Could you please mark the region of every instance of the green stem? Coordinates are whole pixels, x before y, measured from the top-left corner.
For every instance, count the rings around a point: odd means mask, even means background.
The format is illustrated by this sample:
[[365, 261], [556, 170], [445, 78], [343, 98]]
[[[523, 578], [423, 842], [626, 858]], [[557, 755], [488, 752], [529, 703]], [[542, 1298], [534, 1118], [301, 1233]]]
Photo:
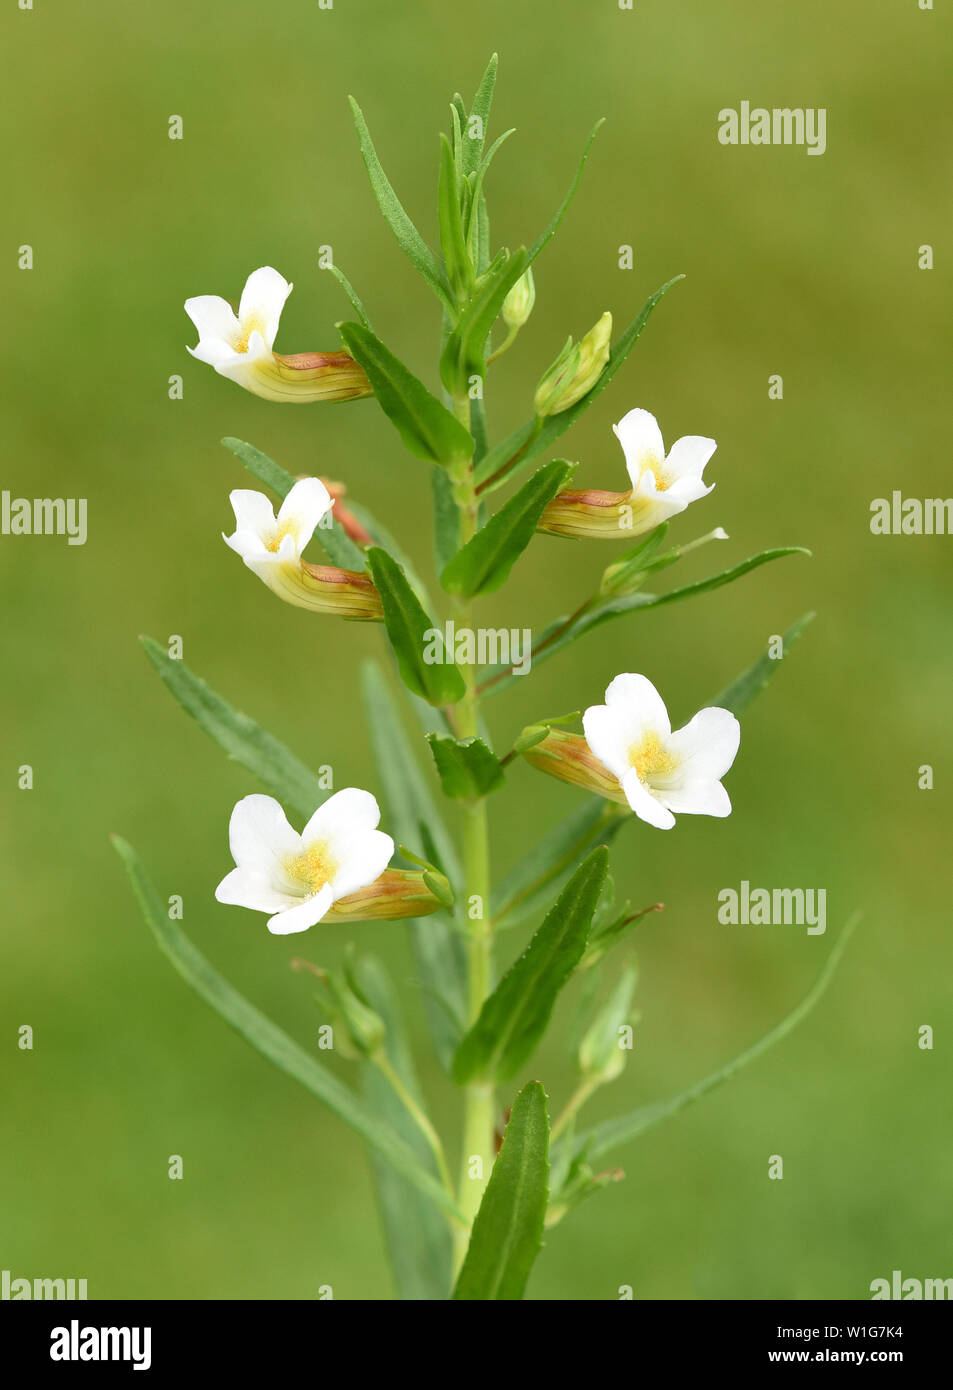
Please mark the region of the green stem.
[[450, 1196], [454, 1196], [453, 1187], [440, 1137], [426, 1114], [402, 1081], [386, 1054], [380, 1053], [372, 1058], [373, 1063], [386, 1078], [425, 1137], [433, 1154], [441, 1180]]
[[[465, 907], [468, 932], [468, 1024], [474, 1024], [492, 987], [492, 926], [489, 915], [490, 887], [488, 819], [485, 798], [465, 804], [463, 815], [463, 859], [465, 879]], [[458, 1204], [469, 1225], [477, 1213], [495, 1158], [495, 1104], [492, 1084], [480, 1083], [465, 1087], [462, 1163]], [[459, 511], [461, 546], [476, 533], [479, 503], [475, 493], [472, 462], [454, 480], [454, 494]], [[462, 666], [467, 691], [456, 707], [459, 738], [468, 738], [478, 733], [479, 709], [475, 665]], [[469, 1230], [455, 1231], [455, 1270], [459, 1270], [467, 1250]], [[469, 429], [470, 423], [469, 400], [454, 401], [455, 416]], [[465, 628], [473, 627], [472, 603], [458, 603], [458, 619]]]

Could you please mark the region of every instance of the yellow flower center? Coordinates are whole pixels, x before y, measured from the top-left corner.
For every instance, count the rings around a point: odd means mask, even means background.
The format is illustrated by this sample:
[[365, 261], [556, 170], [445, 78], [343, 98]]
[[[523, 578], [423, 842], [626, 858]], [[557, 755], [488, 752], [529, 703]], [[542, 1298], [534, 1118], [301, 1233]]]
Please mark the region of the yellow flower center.
[[641, 781], [645, 782], [654, 775], [666, 775], [674, 771], [677, 765], [676, 760], [663, 746], [658, 735], [652, 731], [645, 734], [640, 742], [632, 745], [628, 752], [629, 766], [635, 769]]
[[338, 865], [331, 855], [326, 842], [318, 841], [312, 844], [300, 855], [287, 860], [284, 867], [289, 877], [305, 886], [310, 894], [316, 893], [332, 880]]
[[297, 524], [293, 521], [286, 521], [276, 527], [270, 539], [266, 544], [267, 550], [272, 553], [277, 553], [284, 538], [289, 535], [296, 539], [297, 531]]
[[240, 335], [233, 343], [234, 352], [242, 354], [247, 353], [251, 336], [256, 330], [264, 336], [264, 326], [260, 318], [256, 315], [251, 315], [239, 323]]
[[664, 467], [664, 461], [653, 456], [647, 459], [643, 465], [643, 472], [650, 472], [654, 477], [658, 490], [663, 491], [667, 489], [669, 485], [669, 479]]

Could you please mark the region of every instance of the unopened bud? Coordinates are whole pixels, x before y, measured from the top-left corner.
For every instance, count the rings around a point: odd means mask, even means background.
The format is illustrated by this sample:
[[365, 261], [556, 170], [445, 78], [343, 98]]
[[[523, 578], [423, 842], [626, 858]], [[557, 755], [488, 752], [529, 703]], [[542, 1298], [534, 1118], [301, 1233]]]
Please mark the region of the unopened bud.
[[535, 284], [531, 267], [528, 268], [507, 293], [502, 306], [502, 318], [509, 329], [518, 330], [526, 323], [533, 309], [535, 301]]
[[589, 392], [599, 379], [609, 359], [612, 324], [612, 313], [606, 312], [580, 343], [574, 346], [570, 337], [557, 358], [541, 379], [535, 395], [535, 409], [537, 417], [542, 418], [560, 413], [570, 408]]

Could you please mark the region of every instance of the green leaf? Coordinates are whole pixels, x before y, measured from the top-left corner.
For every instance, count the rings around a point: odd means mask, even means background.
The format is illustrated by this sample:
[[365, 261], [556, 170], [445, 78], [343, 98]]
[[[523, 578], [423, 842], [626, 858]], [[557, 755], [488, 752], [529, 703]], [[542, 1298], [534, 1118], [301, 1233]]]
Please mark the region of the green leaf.
[[[629, 613], [657, 607], [695, 597], [730, 583], [752, 570], [774, 560], [796, 554], [810, 555], [810, 551], [802, 547], [783, 547], [764, 551], [721, 573], [660, 595], [641, 592], [615, 597], [597, 598], [588, 606], [569, 618], [560, 618], [545, 628], [534, 643], [531, 659], [534, 668], [590, 631], [606, 622]], [[506, 688], [514, 678], [510, 667], [497, 667], [492, 669], [478, 688], [481, 694], [494, 694]]]
[[592, 853], [577, 870], [525, 950], [484, 1003], [477, 1020], [461, 1042], [454, 1057], [452, 1075], [459, 1086], [481, 1079], [509, 1080], [529, 1059], [548, 1024], [557, 996], [581, 958], [608, 867], [608, 850], [603, 846]]
[[473, 281], [473, 273], [465, 240], [455, 159], [450, 143], [445, 135], [440, 135], [441, 145], [438, 197], [438, 209], [441, 245], [449, 283], [455, 295], [461, 297], [469, 290]]
[[529, 1274], [541, 1247], [548, 1195], [549, 1167], [549, 1124], [546, 1094], [540, 1082], [530, 1082], [516, 1097], [503, 1141], [473, 1226], [469, 1247], [453, 1295], [453, 1300], [522, 1300]]
[[[431, 1202], [374, 1150], [372, 1160], [385, 1238], [399, 1298], [406, 1301], [445, 1300], [451, 1287], [451, 1242], [447, 1223]], [[374, 957], [360, 957], [355, 966], [356, 980], [371, 1007], [384, 1022], [386, 1030], [386, 1050], [391, 1066], [416, 1102], [422, 1105], [422, 1096], [400, 1008], [393, 986], [382, 964]], [[436, 1178], [436, 1166], [426, 1138], [385, 1076], [373, 1065], [364, 1066], [364, 1094], [376, 1113], [399, 1134], [421, 1163]]]
[[575, 1152], [595, 1157], [646, 1132], [662, 1121], [678, 1113], [724, 1082], [732, 1078], [743, 1068], [760, 1057], [795, 1028], [812, 1010], [827, 989], [859, 918], [856, 913], [843, 929], [808, 994], [784, 1019], [754, 1044], [717, 1070], [676, 1095], [639, 1108], [624, 1115], [613, 1118], [579, 1134], [575, 1142]]
[[368, 561], [374, 582], [381, 596], [385, 627], [397, 660], [401, 676], [408, 689], [434, 706], [456, 703], [465, 693], [464, 679], [456, 665], [442, 660], [431, 662], [426, 661], [426, 652], [431, 643], [430, 634], [441, 634], [420, 604], [400, 566], [382, 549], [375, 547], [368, 552]]
[[[225, 437], [221, 442], [234, 453], [251, 473], [272, 490], [283, 500], [294, 485], [295, 478], [264, 453], [253, 446], [234, 437]], [[341, 568], [356, 572], [364, 572], [367, 567], [366, 558], [363, 551], [352, 541], [338, 522], [332, 518], [332, 525], [328, 527], [320, 525], [316, 528], [315, 535], [333, 564]]]
[[408, 557], [392, 534], [363, 503], [347, 498], [347, 508], [369, 534], [376, 545], [388, 552], [400, 565], [419, 600], [424, 608], [430, 608], [431, 604], [426, 587]]
[[205, 681], [194, 675], [182, 661], [170, 658], [165, 648], [153, 639], [144, 635], [140, 640], [148, 658], [180, 704], [232, 759], [242, 765], [268, 787], [284, 805], [306, 820], [313, 814], [322, 797], [317, 776], [285, 747], [246, 715], [236, 710], [210, 688]]
[[546, 506], [567, 483], [575, 470], [575, 465], [558, 459], [544, 466], [477, 532], [441, 573], [441, 582], [445, 590], [459, 596], [467, 597], [495, 591], [505, 582], [513, 565], [534, 537], [539, 520]]
[[595, 125], [589, 135], [574, 177], [569, 189], [559, 208], [550, 223], [530, 249], [527, 263], [532, 264], [549, 241], [554, 237], [566, 214], [577, 192], [592, 144], [605, 118], [601, 118]]
[[522, 856], [513, 870], [498, 887], [493, 897], [492, 914], [495, 929], [513, 926], [541, 908], [562, 885], [596, 844], [609, 844], [624, 823], [623, 818], [613, 815], [612, 809], [602, 798], [592, 797], [577, 808], [554, 828], [532, 851]]
[[400, 202], [381, 165], [362, 111], [353, 97], [349, 99], [357, 130], [362, 155], [376, 200], [398, 243], [411, 262], [446, 306], [452, 310], [452, 298], [439, 260], [423, 239]]
[[247, 1000], [222, 977], [169, 917], [165, 905], [159, 898], [133, 847], [115, 835], [112, 842], [125, 866], [144, 917], [159, 946], [191, 988], [261, 1054], [313, 1094], [385, 1158], [408, 1182], [447, 1212], [459, 1218], [454, 1202], [436, 1179], [420, 1163], [405, 1141], [362, 1100]]
[[452, 481], [444, 468], [435, 465], [432, 474], [432, 484], [434, 515], [434, 533], [435, 567], [439, 573], [447, 566], [457, 551], [459, 543], [459, 510], [454, 499]]
[[428, 739], [445, 795], [451, 798], [476, 800], [483, 797], [502, 785], [504, 777], [499, 761], [483, 740], [475, 737], [460, 741], [448, 736], [429, 734]]
[[[773, 658], [765, 651], [754, 664], [711, 701], [708, 705], [726, 708], [738, 716], [766, 686], [781, 663], [781, 659]], [[803, 616], [782, 635], [782, 646], [784, 657], [816, 615], [813, 611]]]
[[505, 439], [486, 455], [476, 470], [476, 479], [484, 494], [494, 490], [542, 454], [549, 452], [556, 439], [568, 430], [611, 382], [637, 341], [656, 304], [671, 287], [684, 277], [680, 275], [668, 281], [648, 298], [638, 315], [622, 334], [611, 350], [608, 363], [592, 389], [568, 410], [547, 418], [541, 429], [531, 420]]
[[526, 264], [526, 251], [521, 248], [500, 263], [497, 270], [488, 272], [486, 279], [475, 290], [448, 339], [440, 359], [441, 380], [450, 394], [457, 397], [466, 397], [472, 375], [484, 378], [486, 370], [485, 350], [490, 331], [500, 312], [506, 295], [522, 274]]
[[[426, 858], [437, 861], [458, 892], [463, 877], [455, 846], [408, 741], [395, 701], [377, 664], [368, 661], [361, 674], [367, 721], [387, 814], [385, 824], [398, 841], [424, 851]], [[417, 969], [426, 989], [424, 1001], [428, 1023], [441, 1064], [447, 1069], [462, 1031], [460, 1022], [465, 1012], [465, 970], [462, 944], [456, 930], [440, 914], [411, 922], [409, 927]]]
[[498, 56], [495, 52], [491, 57], [484, 72], [473, 100], [469, 115], [478, 117], [482, 123], [483, 139], [471, 139], [466, 132], [466, 120], [461, 121], [464, 127], [464, 137], [462, 143], [463, 171], [468, 174], [478, 170], [481, 164], [484, 144], [489, 122], [499, 62]]
[[341, 286], [344, 292], [364, 327], [373, 333], [373, 327], [365, 308], [360, 298], [357, 294], [347, 276], [333, 263], [322, 267], [331, 273]]
[[377, 338], [359, 323], [342, 323], [338, 327], [347, 349], [365, 370], [381, 407], [398, 430], [408, 450], [418, 457], [434, 463], [450, 464], [468, 461], [473, 454], [473, 441], [467, 430]]

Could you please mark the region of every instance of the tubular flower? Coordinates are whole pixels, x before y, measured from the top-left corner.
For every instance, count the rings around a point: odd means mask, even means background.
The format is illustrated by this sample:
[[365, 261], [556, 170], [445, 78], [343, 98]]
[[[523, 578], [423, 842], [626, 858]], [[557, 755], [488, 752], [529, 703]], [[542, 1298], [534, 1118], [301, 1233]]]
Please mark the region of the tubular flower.
[[626, 673], [616, 677], [607, 688], [604, 705], [590, 707], [583, 715], [584, 738], [593, 754], [617, 778], [630, 808], [643, 820], [663, 830], [675, 826], [675, 812], [725, 817], [731, 813], [730, 798], [719, 780], [733, 764], [740, 743], [740, 724], [729, 711], [717, 707], [700, 710], [682, 729], [673, 732], [664, 703], [652, 683], [642, 675]]
[[701, 476], [717, 446], [714, 440], [690, 435], [677, 440], [666, 456], [662, 435], [655, 417], [647, 411], [634, 408], [613, 429], [622, 446], [632, 487], [626, 492], [611, 492], [592, 489], [561, 492], [545, 508], [537, 529], [558, 535], [595, 539], [625, 539], [647, 532], [709, 493], [715, 485], [706, 485]]
[[293, 287], [272, 267], [261, 267], [248, 277], [236, 316], [228, 302], [219, 296], [200, 296], [187, 299], [184, 308], [199, 334], [199, 343], [189, 353], [261, 398], [285, 402], [343, 401], [373, 394], [364, 370], [343, 350], [284, 355], [272, 351], [283, 306]]
[[229, 844], [236, 866], [216, 887], [216, 900], [271, 914], [267, 925], [270, 932], [281, 935], [304, 931], [331, 914], [332, 909], [375, 884], [385, 872], [394, 852], [394, 840], [377, 829], [381, 814], [376, 799], [369, 792], [350, 787], [333, 794], [316, 810], [300, 835], [290, 826], [279, 803], [269, 795], [248, 795], [235, 805], [229, 824]]
[[317, 478], [304, 478], [295, 483], [283, 501], [276, 516], [266, 495], [253, 490], [241, 489], [231, 491], [230, 498], [237, 526], [233, 535], [222, 538], [272, 591], [289, 604], [319, 612], [334, 614], [353, 621], [380, 621], [383, 615], [379, 593], [368, 575], [327, 566], [315, 566], [301, 557], [321, 519], [329, 513], [334, 503], [325, 485]]

